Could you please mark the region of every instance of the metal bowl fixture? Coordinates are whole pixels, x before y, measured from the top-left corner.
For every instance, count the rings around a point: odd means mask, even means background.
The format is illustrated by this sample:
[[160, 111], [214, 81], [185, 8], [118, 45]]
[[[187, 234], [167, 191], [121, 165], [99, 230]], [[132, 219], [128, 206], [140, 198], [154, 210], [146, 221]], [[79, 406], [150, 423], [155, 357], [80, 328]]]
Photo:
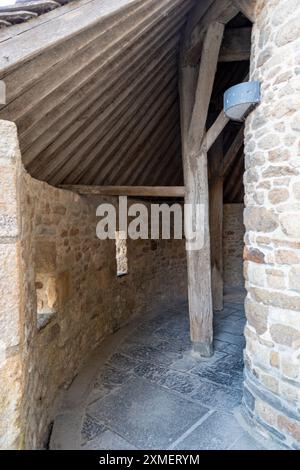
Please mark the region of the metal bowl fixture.
[[224, 111], [227, 117], [234, 121], [243, 122], [256, 105], [260, 103], [261, 97], [260, 86], [260, 82], [256, 81], [252, 81], [250, 82], [245, 82], [234, 86], [227, 90], [224, 95]]

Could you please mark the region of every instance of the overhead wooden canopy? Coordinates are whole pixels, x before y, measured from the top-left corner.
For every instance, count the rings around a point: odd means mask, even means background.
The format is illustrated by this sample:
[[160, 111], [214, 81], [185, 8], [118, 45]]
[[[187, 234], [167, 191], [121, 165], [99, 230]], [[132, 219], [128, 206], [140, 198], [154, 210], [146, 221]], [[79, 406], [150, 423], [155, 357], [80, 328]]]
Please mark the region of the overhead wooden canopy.
[[182, 185], [182, 174], [178, 88], [178, 49], [181, 31], [194, 0], [81, 0], [69, 4], [21, 25], [5, 28], [0, 34], [0, 79], [4, 79], [7, 87], [7, 104], [0, 112], [0, 118], [17, 122], [23, 162], [30, 173], [35, 177], [54, 184], [123, 185]]
[[[7, 104], [0, 109], [0, 118], [17, 122], [23, 162], [32, 176], [55, 185], [179, 186], [183, 184], [178, 86], [178, 61], [179, 43], [184, 31], [189, 31], [187, 57], [192, 57], [193, 67], [198, 68], [206, 23], [218, 13], [223, 24], [239, 12], [236, 1], [228, 0], [77, 0], [24, 23], [0, 29], [0, 78], [6, 82]], [[250, 56], [250, 23], [228, 23], [220, 50], [217, 76], [223, 77], [219, 87], [214, 89], [212, 99], [222, 101], [224, 87], [240, 79], [240, 65]], [[224, 126], [220, 105], [215, 108], [219, 118], [207, 136], [208, 147], [212, 145], [218, 132], [218, 126]], [[242, 8], [249, 13], [249, 1], [241, 0]], [[52, 8], [55, 2], [38, 0], [48, 8]], [[186, 18], [193, 7], [193, 12], [185, 29]], [[28, 9], [35, 14], [37, 6], [28, 7]]]

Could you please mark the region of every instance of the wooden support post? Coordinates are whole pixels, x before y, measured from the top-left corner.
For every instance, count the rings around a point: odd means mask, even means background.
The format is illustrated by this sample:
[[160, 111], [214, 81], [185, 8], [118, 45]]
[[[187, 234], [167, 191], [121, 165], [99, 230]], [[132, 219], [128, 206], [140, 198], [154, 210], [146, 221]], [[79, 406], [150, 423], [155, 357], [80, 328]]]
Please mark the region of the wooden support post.
[[[208, 26], [203, 43], [198, 79], [195, 94], [189, 87], [186, 72], [182, 70], [181, 90], [183, 145], [183, 161], [185, 185], [186, 190], [185, 201], [192, 208], [193, 216], [193, 221], [197, 220], [197, 207], [203, 207], [204, 217], [198, 230], [203, 230], [202, 245], [192, 250], [187, 249], [189, 306], [191, 335], [195, 351], [202, 356], [209, 357], [213, 352], [213, 315], [211, 281], [210, 241], [209, 220], [209, 197], [207, 163], [207, 154], [205, 132], [207, 116], [218, 60], [219, 53], [224, 31], [224, 25], [215, 21]], [[194, 95], [195, 103], [193, 107], [189, 106], [187, 100]], [[188, 65], [184, 61], [181, 66]], [[199, 232], [197, 237], [201, 238]]]
[[209, 189], [210, 199], [210, 226], [211, 248], [212, 287], [213, 307], [215, 312], [223, 310], [223, 140], [221, 135], [215, 143], [209, 153], [210, 185]]

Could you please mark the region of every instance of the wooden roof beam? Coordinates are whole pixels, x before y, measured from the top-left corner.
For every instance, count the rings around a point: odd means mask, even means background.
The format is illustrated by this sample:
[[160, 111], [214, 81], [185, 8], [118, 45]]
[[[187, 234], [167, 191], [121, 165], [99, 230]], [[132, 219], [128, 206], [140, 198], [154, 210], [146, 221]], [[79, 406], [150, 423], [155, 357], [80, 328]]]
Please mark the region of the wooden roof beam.
[[231, 0], [218, 1], [211, 4], [202, 17], [201, 21], [196, 25], [190, 33], [190, 37], [186, 37], [185, 50], [185, 65], [192, 65], [198, 63], [201, 55], [202, 46], [207, 28], [211, 23], [216, 22], [226, 25], [233, 17], [237, 15], [239, 11]]
[[164, 197], [177, 198], [183, 198], [185, 195], [185, 188], [182, 186], [151, 186], [99, 186], [77, 185], [60, 185], [59, 187], [62, 189], [72, 191], [77, 193], [81, 195], [94, 196], [117, 196], [140, 197], [159, 197], [166, 198]]

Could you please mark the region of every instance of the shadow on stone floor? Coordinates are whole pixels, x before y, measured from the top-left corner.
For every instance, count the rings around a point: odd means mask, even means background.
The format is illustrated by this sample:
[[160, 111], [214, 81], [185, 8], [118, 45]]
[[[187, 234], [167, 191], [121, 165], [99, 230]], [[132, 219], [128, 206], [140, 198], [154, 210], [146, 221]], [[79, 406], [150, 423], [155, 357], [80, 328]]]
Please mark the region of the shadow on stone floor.
[[92, 387], [86, 398], [80, 434], [80, 449], [112, 450], [141, 449], [207, 450], [212, 449], [262, 449], [241, 427], [232, 412], [241, 403], [243, 376], [243, 351], [245, 344], [243, 333], [245, 322], [243, 303], [243, 296], [230, 293], [225, 297], [224, 311], [215, 314], [214, 324], [215, 340], [215, 353], [212, 358], [200, 360], [192, 356], [189, 335], [189, 323], [187, 302], [183, 302], [175, 308], [166, 308], [151, 317], [139, 322], [139, 327], [132, 327], [125, 339], [115, 350], [94, 378]]

